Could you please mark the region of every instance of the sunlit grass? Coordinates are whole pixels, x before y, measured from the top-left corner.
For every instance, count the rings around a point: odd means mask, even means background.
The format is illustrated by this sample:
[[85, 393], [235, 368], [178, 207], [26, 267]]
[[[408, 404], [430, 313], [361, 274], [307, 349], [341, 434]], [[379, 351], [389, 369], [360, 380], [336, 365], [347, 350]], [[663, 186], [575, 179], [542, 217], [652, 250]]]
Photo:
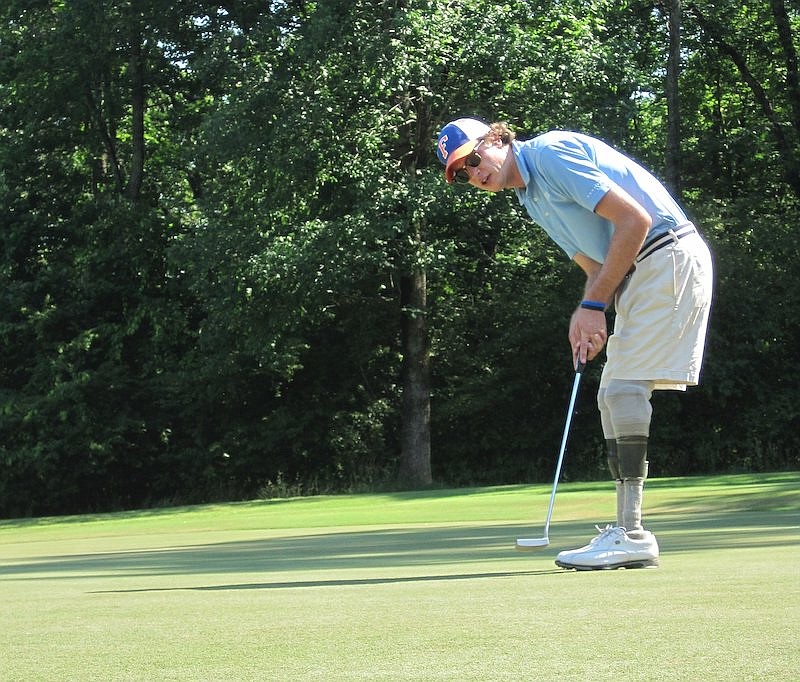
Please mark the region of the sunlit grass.
[[552, 562], [557, 550], [586, 542], [594, 524], [612, 520], [613, 500], [609, 483], [570, 483], [560, 486], [550, 535], [552, 546], [539, 553], [517, 553], [512, 548], [517, 535], [540, 534], [551, 486], [523, 486], [247, 502], [79, 517], [0, 522], [0, 593], [5, 613], [0, 625], [0, 680], [503, 680], [787, 680], [794, 679], [800, 656], [791, 636], [800, 610], [800, 581], [797, 577], [800, 536], [800, 474], [786, 474], [650, 480], [646, 491], [647, 521], [662, 546], [662, 566], [655, 570], [577, 573], [558, 570]]

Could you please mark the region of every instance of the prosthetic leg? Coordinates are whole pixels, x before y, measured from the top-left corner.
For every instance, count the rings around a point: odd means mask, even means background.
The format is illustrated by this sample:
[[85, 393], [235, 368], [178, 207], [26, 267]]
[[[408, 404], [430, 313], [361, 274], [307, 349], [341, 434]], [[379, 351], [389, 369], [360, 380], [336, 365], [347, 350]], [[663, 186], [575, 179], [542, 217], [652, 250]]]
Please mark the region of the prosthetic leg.
[[615, 482], [617, 497], [617, 514], [616, 525], [608, 525], [604, 530], [598, 526], [600, 534], [587, 545], [578, 549], [559, 552], [555, 563], [561, 567], [588, 570], [652, 567], [658, 565], [659, 549], [654, 535], [642, 527], [642, 503], [644, 482], [647, 477], [647, 451], [650, 419], [652, 411], [649, 400], [652, 390], [651, 382], [639, 381], [612, 380], [598, 392], [598, 405], [607, 446], [608, 467]]
[[[652, 389], [650, 382], [640, 381], [611, 380], [608, 385], [598, 393], [598, 404], [608, 447], [609, 469], [616, 482], [617, 496], [617, 525], [633, 533], [642, 530], [642, 503], [644, 482], [647, 477], [648, 464], [646, 460], [650, 422], [652, 411], [650, 400]], [[613, 439], [613, 444], [608, 443]]]
[[[643, 536], [642, 515], [642, 505], [644, 482], [647, 477], [649, 463], [646, 461], [648, 442], [647, 436], [623, 436], [616, 439], [616, 444], [622, 491], [622, 517], [620, 525], [625, 528], [631, 537]], [[618, 509], [621, 504], [618, 498]]]
[[625, 496], [623, 479], [620, 471], [617, 444], [617, 440], [612, 437], [610, 438], [606, 437], [607, 460], [609, 471], [615, 482], [616, 492], [616, 526], [621, 527], [625, 527], [624, 520], [624, 514]]

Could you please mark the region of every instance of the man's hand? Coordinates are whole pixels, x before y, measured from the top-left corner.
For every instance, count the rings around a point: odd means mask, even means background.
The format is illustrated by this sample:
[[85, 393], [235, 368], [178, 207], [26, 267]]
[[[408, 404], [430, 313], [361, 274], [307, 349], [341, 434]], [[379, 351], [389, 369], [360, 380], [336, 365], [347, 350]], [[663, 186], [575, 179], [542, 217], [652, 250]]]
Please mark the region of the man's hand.
[[578, 307], [572, 316], [570, 325], [569, 336], [573, 357], [573, 366], [579, 361], [585, 364], [598, 355], [604, 346], [608, 337], [607, 333], [605, 313], [601, 311], [590, 310]]
[[[650, 216], [641, 204], [618, 186], [608, 191], [595, 207], [595, 213], [613, 224], [614, 230], [606, 257], [602, 264], [581, 253], [574, 254], [574, 261], [586, 272], [587, 280], [584, 295], [585, 300], [608, 302], [612, 300], [618, 287], [628, 273], [652, 223]], [[598, 355], [607, 341], [605, 312], [579, 307], [572, 316], [569, 337], [574, 361], [588, 362]]]

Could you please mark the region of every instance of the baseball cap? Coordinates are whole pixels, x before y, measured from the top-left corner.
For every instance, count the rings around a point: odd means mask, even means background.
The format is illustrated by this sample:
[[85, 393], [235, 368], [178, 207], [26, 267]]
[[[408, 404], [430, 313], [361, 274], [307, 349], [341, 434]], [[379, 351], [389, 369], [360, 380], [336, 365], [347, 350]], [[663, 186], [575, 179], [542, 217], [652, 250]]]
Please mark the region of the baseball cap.
[[490, 129], [486, 123], [478, 119], [472, 118], [459, 118], [444, 126], [438, 136], [437, 151], [438, 158], [445, 167], [446, 182], [453, 183], [457, 162], [470, 154], [477, 140], [487, 134]]

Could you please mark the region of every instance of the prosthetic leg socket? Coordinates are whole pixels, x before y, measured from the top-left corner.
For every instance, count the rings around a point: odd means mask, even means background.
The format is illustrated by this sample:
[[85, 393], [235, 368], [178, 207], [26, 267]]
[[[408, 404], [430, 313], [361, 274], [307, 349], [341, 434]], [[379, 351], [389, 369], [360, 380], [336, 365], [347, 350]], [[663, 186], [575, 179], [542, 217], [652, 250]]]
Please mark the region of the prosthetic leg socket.
[[616, 439], [618, 463], [623, 490], [623, 516], [621, 525], [634, 535], [643, 530], [642, 519], [642, 506], [644, 482], [647, 478], [649, 465], [647, 459], [648, 438], [644, 436], [624, 436]]

